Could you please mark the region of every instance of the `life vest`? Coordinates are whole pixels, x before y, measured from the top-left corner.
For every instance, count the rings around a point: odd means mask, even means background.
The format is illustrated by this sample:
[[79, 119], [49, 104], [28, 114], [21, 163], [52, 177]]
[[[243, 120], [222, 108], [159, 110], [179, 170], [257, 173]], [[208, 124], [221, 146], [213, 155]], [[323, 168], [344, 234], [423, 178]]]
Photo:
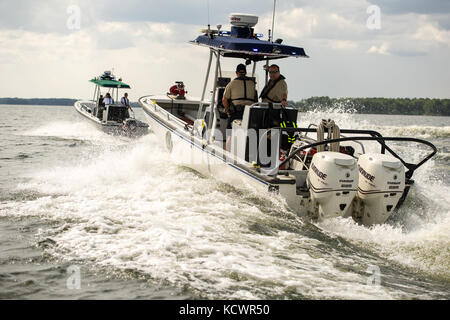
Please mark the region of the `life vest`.
[[256, 93], [254, 97], [255, 98], [249, 98], [247, 95], [247, 81], [251, 81], [254, 82], [254, 79], [249, 77], [243, 76], [245, 77], [238, 77], [233, 80], [239, 80], [243, 81], [244, 89], [244, 96], [242, 97], [230, 99], [228, 100], [231, 102], [230, 104], [233, 108], [237, 108], [236, 107], [233, 102], [239, 100], [245, 100], [252, 101], [256, 102], [257, 101], [256, 97]]
[[[296, 122], [288, 120], [285, 120], [280, 123], [280, 127], [283, 128], [297, 128]], [[295, 132], [289, 132], [291, 131], [287, 132], [288, 139], [288, 143], [291, 145], [295, 142], [296, 138], [295, 136]]]
[[[280, 127], [283, 128], [297, 128], [297, 126], [296, 121], [292, 121], [289, 116], [288, 112], [283, 108], [281, 108], [280, 121]], [[287, 139], [282, 139], [282, 149], [289, 150], [292, 145], [296, 140], [296, 136], [297, 132], [293, 131], [286, 131], [284, 136], [286, 137], [287, 135]]]
[[268, 99], [268, 95], [278, 82], [285, 79], [286, 78], [282, 75], [280, 75], [276, 80], [269, 84], [265, 86], [260, 95], [261, 100], [262, 99], [266, 99], [273, 103], [280, 103], [283, 101], [276, 101], [269, 98]]
[[124, 97], [122, 97], [121, 102], [122, 103], [126, 106], [129, 106], [129, 99]]

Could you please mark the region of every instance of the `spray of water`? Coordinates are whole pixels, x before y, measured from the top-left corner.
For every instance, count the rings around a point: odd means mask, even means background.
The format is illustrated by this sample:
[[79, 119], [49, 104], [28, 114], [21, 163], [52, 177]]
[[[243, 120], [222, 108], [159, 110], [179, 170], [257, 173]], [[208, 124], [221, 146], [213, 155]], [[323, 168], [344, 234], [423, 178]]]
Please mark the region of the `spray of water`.
[[[0, 204], [0, 216], [34, 216], [61, 222], [60, 228], [44, 230], [39, 234], [40, 238], [52, 237], [56, 244], [46, 249], [53, 256], [66, 260], [80, 260], [117, 270], [134, 270], [146, 274], [156, 283], [167, 283], [192, 290], [198, 297], [217, 298], [376, 298], [391, 299], [409, 297], [400, 288], [367, 286], [367, 265], [384, 263], [378, 256], [447, 279], [449, 232], [449, 204], [444, 195], [437, 199], [434, 194], [440, 187], [439, 183], [430, 181], [426, 173], [432, 167], [426, 167], [417, 179], [419, 186], [397, 221], [369, 229], [344, 219], [327, 220], [315, 226], [303, 221], [287, 209], [283, 200], [254, 193], [250, 190], [222, 184], [172, 163], [154, 135], [148, 135], [137, 141], [121, 141], [116, 145], [102, 135], [98, 141], [108, 146], [94, 156], [81, 155], [63, 165], [36, 172], [26, 181], [17, 186], [18, 191], [32, 191], [42, 194], [26, 201], [8, 201]], [[91, 129], [80, 131], [76, 123], [73, 128], [52, 124], [27, 133], [33, 135], [63, 136], [72, 139], [97, 139]], [[358, 126], [351, 114], [333, 110], [325, 114], [352, 127]], [[324, 114], [307, 113], [305, 119], [312, 121], [323, 118]], [[417, 207], [414, 202], [425, 198], [421, 214], [413, 214]]]
[[[450, 262], [450, 211], [450, 200], [448, 196], [450, 188], [440, 173], [435, 170], [437, 166], [435, 160], [431, 160], [417, 170], [414, 176], [415, 184], [402, 208], [384, 225], [368, 228], [357, 225], [352, 219], [334, 219], [321, 222], [318, 226], [332, 234], [341, 236], [382, 255], [387, 258], [417, 271], [444, 278], [448, 281], [450, 277], [448, 269]], [[330, 109], [317, 108], [312, 111], [307, 112], [303, 118], [306, 123], [317, 123], [322, 119], [332, 118], [341, 128], [364, 129], [377, 130], [385, 136], [409, 136], [427, 139], [432, 138], [448, 138], [450, 133], [448, 126], [433, 127], [429, 126], [384, 126], [377, 123], [372, 123], [363, 117], [355, 117], [354, 111], [348, 112], [346, 106], [336, 106]], [[421, 149], [417, 149], [415, 145], [398, 145], [394, 148], [402, 156], [414, 163], [424, 156]], [[448, 158], [445, 152], [439, 152], [435, 158], [444, 161]], [[369, 147], [367, 151], [378, 151], [379, 147], [375, 143]]]

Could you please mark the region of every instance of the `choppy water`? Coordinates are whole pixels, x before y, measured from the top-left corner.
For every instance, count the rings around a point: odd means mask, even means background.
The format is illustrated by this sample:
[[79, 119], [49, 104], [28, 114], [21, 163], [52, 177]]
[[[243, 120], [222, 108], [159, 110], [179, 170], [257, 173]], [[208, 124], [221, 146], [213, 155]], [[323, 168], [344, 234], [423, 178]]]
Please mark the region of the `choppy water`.
[[[190, 169], [172, 164], [152, 133], [137, 140], [107, 136], [82, 120], [71, 107], [0, 106], [0, 298], [106, 298], [183, 299], [187, 298], [246, 299], [450, 299], [450, 181], [450, 117], [359, 115], [332, 110], [304, 114], [302, 126], [332, 117], [342, 128], [374, 129], [387, 136], [414, 136], [432, 141], [439, 149], [438, 155], [417, 171], [414, 177], [416, 184], [404, 206], [388, 223], [370, 229], [357, 225], [350, 219], [335, 219], [312, 224], [295, 215], [279, 198], [270, 199], [243, 187], [226, 185], [200, 175]], [[417, 159], [426, 149], [399, 146], [401, 153]], [[67, 272], [79, 268], [80, 289], [70, 281], [76, 275]], [[371, 279], [379, 268], [381, 284], [376, 286]], [[143, 119], [142, 110], [137, 109], [136, 115]]]

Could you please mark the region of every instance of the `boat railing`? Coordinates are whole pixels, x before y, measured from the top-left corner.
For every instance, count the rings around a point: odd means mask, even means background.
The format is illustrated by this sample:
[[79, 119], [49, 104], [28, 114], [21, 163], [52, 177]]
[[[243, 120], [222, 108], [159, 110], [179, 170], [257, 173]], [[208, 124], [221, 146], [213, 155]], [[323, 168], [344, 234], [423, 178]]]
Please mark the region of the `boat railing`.
[[[292, 159], [300, 152], [306, 149], [332, 143], [338, 143], [346, 141], [375, 141], [379, 143], [381, 147], [381, 153], [385, 154], [387, 150], [392, 156], [400, 160], [401, 162], [408, 170], [405, 175], [408, 180], [412, 177], [414, 171], [436, 154], [437, 148], [431, 143], [422, 139], [407, 137], [384, 137], [376, 131], [371, 130], [341, 129], [341, 133], [356, 134], [362, 134], [367, 136], [360, 136], [344, 137], [337, 139], [333, 139], [316, 142], [303, 145], [287, 156], [284, 160], [279, 163], [278, 168], [282, 167]], [[402, 158], [386, 144], [386, 141], [412, 142], [425, 145], [431, 148], [432, 152], [428, 154], [416, 163], [408, 163]], [[314, 132], [316, 129], [308, 128], [285, 128], [277, 127], [270, 130], [277, 130], [287, 132]], [[281, 134], [279, 134], [280, 143], [281, 141]]]
[[298, 110], [299, 109], [295, 106], [291, 104], [289, 104], [286, 106], [284, 106], [280, 103], [274, 103], [260, 102], [256, 102], [252, 104], [251, 103], [250, 107], [265, 107], [269, 108], [270, 105], [272, 105], [272, 107], [276, 107], [273, 109], [281, 109], [290, 108]]
[[[363, 155], [365, 152], [366, 154], [365, 149], [365, 148], [363, 144], [359, 141], [353, 141], [358, 144], [359, 144], [362, 150]], [[310, 123], [312, 124], [309, 124], [307, 128], [315, 127], [317, 128], [318, 126], [316, 124]], [[306, 135], [308, 135], [308, 132], [307, 132], [301, 137], [304, 138], [310, 138]], [[340, 137], [344, 138], [347, 137], [347, 136], [340, 134]]]
[[150, 105], [152, 105], [155, 112], [159, 112], [169, 121], [173, 121], [183, 126], [185, 130], [192, 130], [192, 125], [189, 124], [182, 120], [165, 109], [157, 104], [156, 101], [151, 100], [154, 102]]

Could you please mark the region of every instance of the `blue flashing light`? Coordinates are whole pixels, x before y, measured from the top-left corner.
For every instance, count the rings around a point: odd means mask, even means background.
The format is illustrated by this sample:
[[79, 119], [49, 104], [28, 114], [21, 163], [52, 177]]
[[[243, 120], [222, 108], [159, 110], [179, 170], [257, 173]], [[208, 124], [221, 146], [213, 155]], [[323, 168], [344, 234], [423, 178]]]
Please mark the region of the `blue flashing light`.
[[257, 38], [262, 38], [263, 36], [263, 34], [259, 33], [257, 34], [256, 35]]
[[292, 52], [292, 55], [296, 55], [297, 53], [296, 52]]
[[258, 49], [257, 48], [253, 48], [253, 52], [258, 52]]

